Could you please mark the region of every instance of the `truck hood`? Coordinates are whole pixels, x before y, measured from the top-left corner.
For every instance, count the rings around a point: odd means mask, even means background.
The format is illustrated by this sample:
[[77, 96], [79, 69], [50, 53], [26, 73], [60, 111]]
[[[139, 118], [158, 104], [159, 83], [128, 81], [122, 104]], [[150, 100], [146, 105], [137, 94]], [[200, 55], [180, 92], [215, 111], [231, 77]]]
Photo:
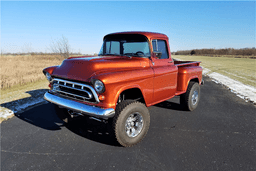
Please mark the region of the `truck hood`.
[[133, 58], [118, 56], [98, 56], [94, 57], [77, 57], [69, 58], [63, 61], [62, 64], [55, 69], [52, 74], [53, 76], [58, 77], [74, 80], [89, 82], [91, 77], [97, 74], [104, 72], [108, 72], [119, 71], [128, 70], [145, 67], [149, 66], [148, 58], [131, 57]]

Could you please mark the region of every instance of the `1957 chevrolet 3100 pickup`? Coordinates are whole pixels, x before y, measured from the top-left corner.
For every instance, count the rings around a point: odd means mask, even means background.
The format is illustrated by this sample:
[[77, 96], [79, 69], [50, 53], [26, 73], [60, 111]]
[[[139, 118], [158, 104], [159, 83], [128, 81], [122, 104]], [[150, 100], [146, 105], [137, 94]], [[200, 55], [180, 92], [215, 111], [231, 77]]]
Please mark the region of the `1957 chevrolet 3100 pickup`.
[[146, 32], [120, 32], [106, 35], [103, 40], [103, 45], [97, 57], [71, 57], [63, 61], [61, 65], [45, 68], [43, 72], [49, 81], [50, 90], [44, 95], [45, 100], [49, 101], [55, 105], [56, 114], [66, 122], [76, 116], [81, 115], [105, 122], [112, 125], [113, 134], [118, 142], [123, 146], [128, 147], [135, 145], [144, 138], [149, 128], [150, 122], [150, 115], [147, 107], [151, 106], [169, 99], [175, 96], [180, 96], [180, 102], [184, 109], [192, 111], [198, 106], [200, 95], [200, 86], [203, 82], [202, 77], [202, 67], [199, 66], [201, 62], [181, 61], [174, 61], [171, 57], [168, 38], [165, 34]]

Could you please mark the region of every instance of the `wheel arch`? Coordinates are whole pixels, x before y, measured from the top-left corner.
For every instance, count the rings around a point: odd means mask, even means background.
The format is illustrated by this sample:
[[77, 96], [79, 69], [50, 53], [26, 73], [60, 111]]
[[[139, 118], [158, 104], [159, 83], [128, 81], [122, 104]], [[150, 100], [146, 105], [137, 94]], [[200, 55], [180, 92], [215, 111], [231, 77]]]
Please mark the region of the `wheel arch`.
[[196, 77], [191, 79], [190, 80], [188, 83], [189, 85], [189, 82], [193, 82], [191, 81], [199, 83], [199, 79], [200, 78]]
[[121, 101], [126, 100], [136, 100], [141, 102], [142, 103], [146, 104], [146, 103], [143, 93], [140, 88], [139, 86], [131, 86], [127, 87], [124, 87], [118, 91], [118, 92], [115, 98], [116, 103], [119, 103], [120, 101], [120, 97], [121, 99]]
[[186, 85], [186, 89], [185, 90], [187, 91], [188, 86], [190, 82], [197, 82], [199, 85], [199, 78], [197, 77], [193, 77], [189, 79]]

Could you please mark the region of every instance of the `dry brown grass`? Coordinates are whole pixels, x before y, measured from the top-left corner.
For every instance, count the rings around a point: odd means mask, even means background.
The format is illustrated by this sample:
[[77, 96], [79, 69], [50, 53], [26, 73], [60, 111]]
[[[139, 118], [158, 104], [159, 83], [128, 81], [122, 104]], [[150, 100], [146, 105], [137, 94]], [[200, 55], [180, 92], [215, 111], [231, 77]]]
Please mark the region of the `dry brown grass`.
[[57, 55], [15, 55], [17, 56], [11, 55], [3, 55], [1, 56], [0, 75], [1, 80], [0, 85], [1, 85], [0, 89], [4, 89], [12, 87], [16, 85], [25, 85], [25, 84], [45, 79], [45, 77], [42, 72], [43, 69], [47, 67], [56, 65], [60, 65], [64, 59], [65, 58]]

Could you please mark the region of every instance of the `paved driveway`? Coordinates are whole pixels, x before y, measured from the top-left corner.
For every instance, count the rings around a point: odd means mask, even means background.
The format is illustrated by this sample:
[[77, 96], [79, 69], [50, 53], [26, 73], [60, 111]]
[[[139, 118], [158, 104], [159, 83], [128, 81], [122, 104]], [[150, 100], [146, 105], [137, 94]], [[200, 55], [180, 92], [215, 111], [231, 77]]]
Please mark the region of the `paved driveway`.
[[192, 112], [183, 111], [178, 104], [179, 98], [177, 97], [154, 106], [150, 107], [151, 121], [149, 132], [142, 142], [131, 148], [124, 148], [119, 146], [104, 130], [104, 125], [94, 121], [79, 121], [70, 126], [65, 126], [55, 115], [53, 107], [50, 103], [41, 105], [20, 114], [7, 121], [1, 122], [1, 170], [65, 170], [69, 171], [78, 170], [116, 170], [120, 171], [125, 170], [166, 170], [170, 171], [201, 170], [207, 171], [214, 170], [230, 170], [234, 171], [247, 170], [256, 170], [256, 108], [251, 104], [245, 102], [230, 92], [222, 86], [211, 82], [209, 78], [205, 78], [206, 83], [201, 89], [202, 94], [200, 103], [197, 109]]

